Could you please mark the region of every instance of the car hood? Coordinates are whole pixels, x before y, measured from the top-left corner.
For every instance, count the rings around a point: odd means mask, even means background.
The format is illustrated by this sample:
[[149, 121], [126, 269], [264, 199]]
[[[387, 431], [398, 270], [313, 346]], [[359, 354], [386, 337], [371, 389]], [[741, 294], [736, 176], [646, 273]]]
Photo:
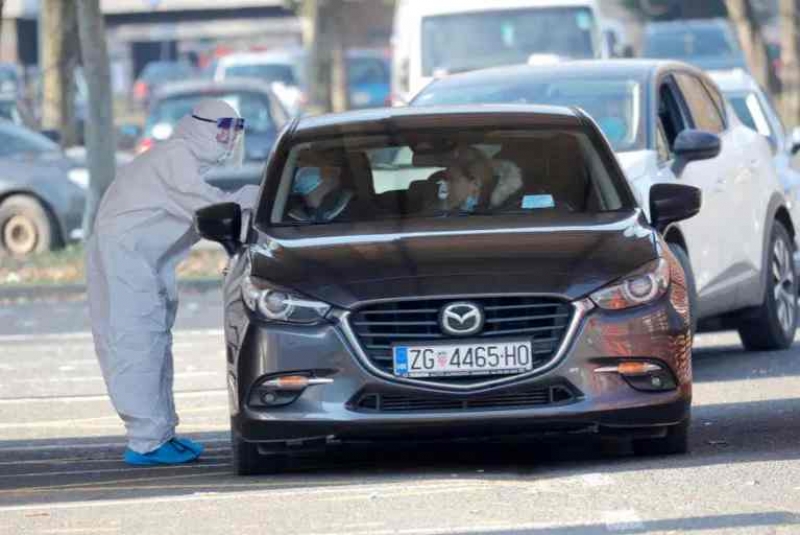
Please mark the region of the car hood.
[[431, 219], [346, 225], [342, 224], [306, 227], [274, 228], [251, 249], [251, 274], [278, 285], [344, 308], [352, 308], [360, 303], [380, 299], [487, 294], [526, 293], [554, 294], [575, 300], [625, 275], [656, 257], [656, 235], [644, 222], [640, 210], [631, 212], [594, 215], [546, 216], [474, 216], [455, 219]]

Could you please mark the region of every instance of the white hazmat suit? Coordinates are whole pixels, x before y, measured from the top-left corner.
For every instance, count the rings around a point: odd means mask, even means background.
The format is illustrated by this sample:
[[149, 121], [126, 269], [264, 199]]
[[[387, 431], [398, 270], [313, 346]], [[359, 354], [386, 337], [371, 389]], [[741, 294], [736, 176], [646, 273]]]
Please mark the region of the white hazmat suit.
[[199, 240], [192, 224], [196, 209], [219, 202], [238, 202], [244, 207], [255, 206], [258, 188], [250, 185], [230, 195], [204, 182], [203, 175], [232, 154], [226, 137], [219, 134], [217, 119], [239, 117], [234, 109], [222, 101], [206, 99], [196, 106], [192, 114], [180, 120], [171, 138], [140, 156], [120, 170], [101, 201], [92, 236], [87, 245], [87, 280], [92, 327], [97, 355], [112, 403], [126, 426], [130, 450], [143, 454], [155, 450], [173, 438], [178, 420], [173, 399], [172, 329], [178, 306], [176, 267], [188, 254], [192, 245]]

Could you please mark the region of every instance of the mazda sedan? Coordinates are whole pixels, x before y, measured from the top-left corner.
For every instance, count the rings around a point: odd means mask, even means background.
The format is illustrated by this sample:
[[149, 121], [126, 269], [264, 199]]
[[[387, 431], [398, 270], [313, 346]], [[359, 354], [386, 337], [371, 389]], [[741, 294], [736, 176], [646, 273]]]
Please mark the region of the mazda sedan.
[[[694, 215], [700, 208], [700, 190], [680, 184], [655, 184], [650, 194], [652, 226], [638, 206], [609, 146], [595, 124], [578, 109], [525, 106], [482, 106], [376, 110], [294, 120], [283, 132], [266, 169], [260, 202], [254, 214], [228, 202], [198, 211], [197, 232], [224, 245], [232, 256], [224, 285], [225, 327], [234, 463], [239, 474], [279, 470], [291, 456], [349, 442], [528, 436], [551, 432], [607, 434], [631, 439], [637, 453], [665, 454], [686, 452], [691, 400], [691, 312], [683, 270], [661, 237], [671, 224]], [[698, 146], [685, 157], [704, 153]]]

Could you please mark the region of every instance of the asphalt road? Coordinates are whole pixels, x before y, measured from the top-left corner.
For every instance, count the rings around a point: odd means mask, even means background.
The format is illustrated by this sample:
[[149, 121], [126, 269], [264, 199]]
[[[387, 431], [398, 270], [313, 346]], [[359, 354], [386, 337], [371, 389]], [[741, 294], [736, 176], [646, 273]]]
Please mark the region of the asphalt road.
[[137, 469], [121, 464], [122, 427], [107, 400], [92, 349], [84, 302], [0, 305], [0, 534], [232, 533], [432, 535], [442, 533], [466, 534], [679, 533], [687, 532], [763, 534], [800, 532], [800, 344], [790, 351], [770, 354], [744, 354], [735, 334], [701, 336], [695, 354], [695, 398], [692, 453], [684, 457], [638, 459], [622, 444], [607, 444], [586, 438], [505, 445], [447, 445], [401, 444], [386, 448], [350, 448], [301, 464], [290, 474], [240, 479], [231, 474], [218, 293], [184, 295], [175, 347], [177, 404], [182, 418], [181, 431], [209, 447], [201, 463], [178, 468]]

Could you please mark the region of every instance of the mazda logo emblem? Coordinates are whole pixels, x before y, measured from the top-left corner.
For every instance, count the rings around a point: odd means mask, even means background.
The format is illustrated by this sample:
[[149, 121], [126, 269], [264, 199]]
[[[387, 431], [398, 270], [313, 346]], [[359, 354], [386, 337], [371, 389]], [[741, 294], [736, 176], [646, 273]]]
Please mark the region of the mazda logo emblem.
[[443, 333], [453, 336], [470, 336], [478, 333], [483, 329], [485, 319], [483, 311], [479, 305], [469, 302], [455, 302], [446, 306], [441, 310], [439, 320]]

